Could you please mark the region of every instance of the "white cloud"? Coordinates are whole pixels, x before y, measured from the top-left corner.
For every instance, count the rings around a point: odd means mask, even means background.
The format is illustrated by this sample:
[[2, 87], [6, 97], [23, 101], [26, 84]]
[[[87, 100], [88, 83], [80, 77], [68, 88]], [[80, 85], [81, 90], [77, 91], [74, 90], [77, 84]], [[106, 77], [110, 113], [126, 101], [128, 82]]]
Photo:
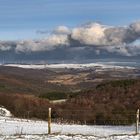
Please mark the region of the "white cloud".
[[68, 37], [67, 35], [52, 35], [48, 37], [48, 38], [40, 40], [32, 40], [22, 41], [18, 42], [15, 50], [17, 51], [15, 52], [31, 52], [42, 51], [46, 51], [55, 49], [56, 47], [67, 46], [69, 44]]
[[91, 24], [83, 26], [84, 27], [79, 27], [75, 28], [72, 30], [72, 34], [71, 35], [72, 39], [77, 40], [82, 44], [87, 45], [104, 45], [105, 41], [105, 37], [104, 30], [107, 29], [103, 26], [97, 23], [91, 23]]
[[12, 45], [11, 47], [12, 42], [6, 43], [8, 42], [2, 41], [0, 41], [0, 50], [3, 51], [7, 51], [13, 48], [12, 47]]
[[54, 29], [53, 33], [56, 34], [70, 34], [71, 32], [71, 31], [68, 27], [64, 26], [59, 26], [55, 29]]
[[0, 45], [0, 50], [3, 51], [7, 51], [11, 49], [11, 46], [5, 46], [7, 47]]
[[130, 28], [136, 33], [140, 35], [140, 21], [139, 21], [132, 23], [131, 25], [130, 23]]

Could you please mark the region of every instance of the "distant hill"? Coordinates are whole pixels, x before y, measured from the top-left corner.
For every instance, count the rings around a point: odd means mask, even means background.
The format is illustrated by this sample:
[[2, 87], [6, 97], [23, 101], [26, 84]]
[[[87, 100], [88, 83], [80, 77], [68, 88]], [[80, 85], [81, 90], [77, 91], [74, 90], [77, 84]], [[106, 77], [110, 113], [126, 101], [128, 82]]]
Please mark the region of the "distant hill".
[[97, 67], [95, 64], [95, 67], [91, 68], [83, 67], [82, 65], [82, 69], [80, 68], [72, 68], [73, 64], [70, 68], [64, 68], [66, 67], [60, 68], [54, 68], [34, 69], [31, 68], [27, 69], [21, 68], [14, 66], [16, 67], [4, 66], [0, 66], [0, 92], [7, 93], [31, 94], [36, 95], [43, 95], [49, 92], [76, 92], [81, 90], [85, 90], [92, 89], [97, 85], [104, 81], [106, 81], [124, 79], [130, 78], [131, 79], [140, 77], [140, 70], [138, 69], [116, 68], [118, 69], [110, 67], [112, 68]]
[[45, 69], [39, 70], [30, 69], [26, 70], [26, 69], [14, 67], [10, 67], [0, 66], [0, 92], [7, 93], [11, 93], [28, 94], [32, 94], [37, 95], [45, 93], [43, 92], [57, 91], [55, 90], [61, 91], [65, 89], [65, 91], [67, 91], [67, 87], [63, 86], [64, 85], [59, 85], [47, 82], [51, 77], [52, 76], [56, 77], [55, 76], [57, 73], [53, 71]]

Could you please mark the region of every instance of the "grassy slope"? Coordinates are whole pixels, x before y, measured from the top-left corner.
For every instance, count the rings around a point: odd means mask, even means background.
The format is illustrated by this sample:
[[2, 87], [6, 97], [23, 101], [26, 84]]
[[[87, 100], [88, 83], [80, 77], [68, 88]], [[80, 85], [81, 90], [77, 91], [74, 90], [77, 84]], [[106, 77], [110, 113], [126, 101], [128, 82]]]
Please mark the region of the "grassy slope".
[[26, 70], [21, 68], [7, 67], [0, 67], [0, 92], [7, 93], [14, 93], [27, 94], [31, 94], [38, 95], [46, 93], [44, 92], [57, 91], [61, 91], [65, 89], [66, 92], [68, 89], [66, 86], [49, 83], [46, 81], [51, 78], [51, 75], [55, 76], [56, 74], [55, 72], [47, 70], [31, 70], [33, 69]]

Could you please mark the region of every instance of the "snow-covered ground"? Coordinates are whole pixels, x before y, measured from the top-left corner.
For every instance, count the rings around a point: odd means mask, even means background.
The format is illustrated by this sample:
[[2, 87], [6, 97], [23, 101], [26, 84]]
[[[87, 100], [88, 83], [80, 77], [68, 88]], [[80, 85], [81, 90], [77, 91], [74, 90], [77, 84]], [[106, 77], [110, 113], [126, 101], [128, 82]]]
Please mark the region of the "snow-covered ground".
[[[6, 117], [0, 117], [0, 140], [8, 139], [10, 140], [14, 139], [21, 140], [28, 140], [32, 139], [39, 140], [132, 140], [130, 139], [136, 140], [140, 140], [140, 136], [139, 135], [135, 136], [133, 135], [135, 132], [135, 126], [96, 126], [78, 125], [58, 124], [52, 123], [52, 133], [53, 135], [48, 136], [47, 133], [48, 129], [48, 125], [47, 122], [43, 121], [37, 121], [31, 120], [21, 119]], [[121, 136], [113, 136], [115, 135], [123, 135]]]
[[118, 66], [114, 64], [110, 63], [106, 64], [98, 63], [90, 63], [86, 64], [53, 64], [37, 65], [33, 65], [17, 64], [5, 64], [4, 66], [18, 67], [22, 68], [31, 69], [37, 69], [52, 68], [66, 68], [70, 69], [68, 68], [80, 69], [95, 68], [100, 67], [98, 68], [107, 69], [115, 69], [113, 68], [118, 69], [122, 69], [126, 68], [128, 69], [132, 69], [135, 67], [123, 66]]
[[61, 135], [20, 135], [18, 136], [2, 136], [1, 135], [0, 140], [140, 140], [140, 135], [129, 135], [115, 136], [103, 137], [89, 136], [77, 135], [73, 136]]

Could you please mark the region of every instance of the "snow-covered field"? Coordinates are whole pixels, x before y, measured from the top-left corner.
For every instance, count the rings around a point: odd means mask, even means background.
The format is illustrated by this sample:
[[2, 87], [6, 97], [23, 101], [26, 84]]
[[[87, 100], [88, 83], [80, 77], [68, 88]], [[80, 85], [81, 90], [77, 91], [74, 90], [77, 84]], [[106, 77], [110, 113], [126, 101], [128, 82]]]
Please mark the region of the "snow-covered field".
[[[0, 140], [5, 140], [5, 139], [9, 140], [13, 139], [22, 140], [28, 140], [32, 139], [39, 140], [132, 140], [130, 139], [136, 140], [140, 140], [140, 135], [135, 136], [133, 135], [135, 132], [135, 126], [92, 126], [82, 125], [54, 124], [53, 122], [52, 127], [52, 135], [48, 136], [47, 133], [48, 129], [48, 125], [47, 122], [43, 121], [38, 121], [22, 119], [6, 117], [0, 117]], [[117, 135], [117, 136], [115, 136], [113, 135]], [[118, 135], [122, 135], [120, 136], [118, 136]]]
[[[84, 135], [104, 136], [107, 136], [115, 134], [134, 134], [135, 127], [133, 126], [92, 126], [82, 125], [78, 125], [54, 124], [53, 122], [52, 127], [52, 133], [58, 134], [75, 135], [83, 134]], [[0, 134], [3, 135], [8, 135], [25, 134], [47, 134], [48, 125], [47, 122], [41, 121], [30, 121], [21, 119], [11, 118], [1, 118], [0, 123]]]
[[110, 63], [106, 64], [98, 63], [89, 63], [87, 64], [53, 64], [37, 65], [33, 65], [17, 64], [5, 64], [4, 66], [18, 67], [22, 68], [31, 69], [37, 69], [52, 68], [69, 68], [80, 69], [95, 68], [99, 67], [103, 69], [115, 69], [113, 68], [117, 69], [121, 69], [125, 68], [129, 69], [133, 69], [135, 67], [123, 66], [118, 66], [114, 64]]

